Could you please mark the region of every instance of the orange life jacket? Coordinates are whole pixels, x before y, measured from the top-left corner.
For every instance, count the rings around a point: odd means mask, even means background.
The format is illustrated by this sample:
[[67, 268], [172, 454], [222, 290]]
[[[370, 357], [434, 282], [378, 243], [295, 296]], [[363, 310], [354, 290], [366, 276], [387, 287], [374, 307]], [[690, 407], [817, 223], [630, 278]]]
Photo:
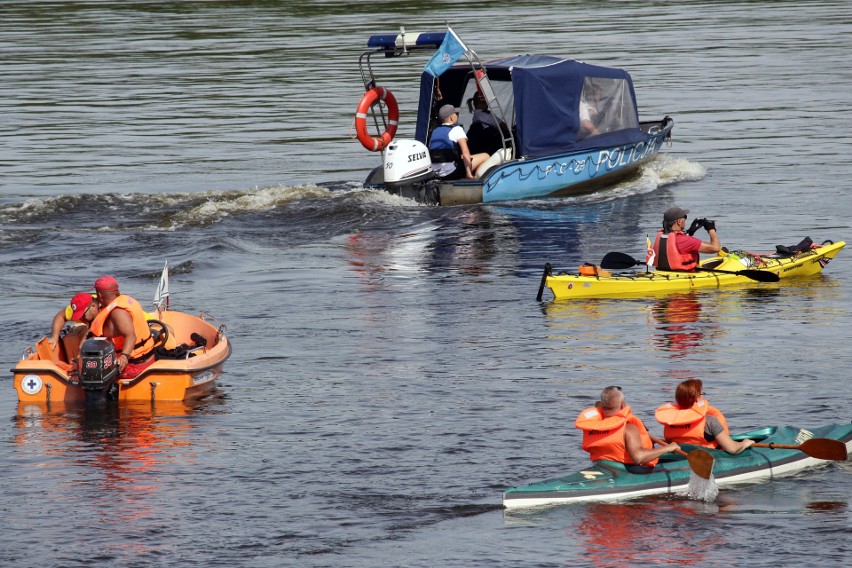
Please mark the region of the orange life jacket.
[[661, 230], [657, 233], [654, 245], [654, 266], [662, 270], [685, 271], [693, 271], [699, 259], [698, 253], [682, 253], [678, 251], [676, 243], [678, 234], [683, 234], [683, 231], [674, 231], [666, 234]]
[[[151, 353], [155, 345], [143, 310], [136, 300], [126, 295], [120, 295], [107, 306], [101, 310], [92, 322], [90, 329], [91, 335], [104, 337], [104, 325], [109, 316], [114, 309], [124, 309], [130, 314], [132, 321], [137, 342], [134, 346], [129, 357], [131, 359], [138, 359]], [[124, 336], [110, 337], [118, 353], [123, 350]]]
[[635, 464], [630, 457], [624, 442], [624, 430], [628, 424], [633, 424], [639, 429], [642, 447], [646, 449], [653, 449], [653, 444], [647, 430], [641, 420], [631, 413], [631, 406], [627, 406], [611, 417], [604, 417], [601, 409], [595, 407], [584, 410], [575, 421], [575, 426], [583, 432], [582, 448], [589, 453], [591, 461], [608, 460], [628, 464], [652, 467], [657, 464], [658, 458], [644, 464]]
[[654, 414], [657, 421], [664, 425], [664, 436], [667, 440], [681, 444], [690, 444], [717, 449], [718, 445], [715, 441], [707, 441], [703, 434], [707, 415], [714, 416], [720, 421], [726, 432], [729, 432], [727, 422], [723, 414], [717, 408], [713, 407], [705, 400], [701, 399], [690, 408], [684, 409], [673, 403], [667, 403], [659, 407]]

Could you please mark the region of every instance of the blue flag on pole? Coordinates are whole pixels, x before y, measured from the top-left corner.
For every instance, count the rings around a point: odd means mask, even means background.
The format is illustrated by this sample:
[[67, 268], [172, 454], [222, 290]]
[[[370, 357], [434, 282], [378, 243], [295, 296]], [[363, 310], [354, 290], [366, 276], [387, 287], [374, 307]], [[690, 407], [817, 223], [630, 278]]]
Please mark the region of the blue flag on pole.
[[465, 45], [449, 27], [441, 46], [426, 65], [423, 70], [437, 78], [452, 66], [467, 50]]

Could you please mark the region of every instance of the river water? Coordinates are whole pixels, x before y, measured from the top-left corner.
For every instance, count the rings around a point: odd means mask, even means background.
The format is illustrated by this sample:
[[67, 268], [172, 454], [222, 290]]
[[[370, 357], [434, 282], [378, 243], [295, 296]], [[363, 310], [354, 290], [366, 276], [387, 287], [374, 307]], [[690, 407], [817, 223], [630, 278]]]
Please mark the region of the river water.
[[[21, 407], [8, 374], [0, 395], [0, 560], [2, 566], [606, 566], [670, 564], [717, 566], [841, 565], [852, 542], [850, 463], [835, 464], [765, 483], [722, 489], [713, 504], [670, 495], [620, 504], [587, 504], [508, 516], [501, 508], [501, 490], [576, 470], [587, 461], [572, 421], [608, 384], [620, 384], [646, 424], [680, 379], [698, 377], [736, 431], [775, 424], [810, 426], [849, 420], [848, 370], [852, 365], [852, 266], [845, 251], [818, 277], [675, 297], [564, 302], [534, 301], [543, 264], [567, 270], [616, 250], [638, 256], [672, 203], [716, 220], [722, 242], [730, 248], [767, 252], [810, 236], [815, 241], [849, 239], [852, 213], [849, 92], [852, 13], [847, 2], [447, 2], [103, 1], [6, 1], [0, 5], [0, 277], [8, 319], [0, 331], [2, 358], [9, 370], [67, 300], [103, 274], [116, 274], [123, 291], [148, 302], [165, 259], [172, 265], [172, 308], [211, 314], [225, 322], [234, 350], [214, 396], [199, 403], [103, 409]], [[360, 188], [378, 158], [352, 139], [354, 110], [363, 91], [356, 62], [371, 33], [442, 30], [446, 20], [482, 58], [541, 52], [625, 68], [633, 74], [642, 119], [675, 118], [673, 142], [640, 178], [594, 196], [470, 207], [431, 208]], [[413, 136], [417, 78], [426, 58], [416, 56], [377, 64], [379, 82], [395, 91], [402, 108], [401, 136]]]

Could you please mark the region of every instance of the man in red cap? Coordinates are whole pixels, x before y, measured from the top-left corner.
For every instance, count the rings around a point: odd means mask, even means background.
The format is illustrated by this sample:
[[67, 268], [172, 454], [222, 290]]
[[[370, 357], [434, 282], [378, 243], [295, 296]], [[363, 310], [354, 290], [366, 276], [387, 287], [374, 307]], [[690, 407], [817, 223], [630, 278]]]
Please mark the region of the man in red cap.
[[[84, 339], [90, 323], [99, 313], [99, 307], [94, 294], [82, 292], [75, 295], [69, 305], [58, 311], [53, 320], [49, 342], [52, 349], [57, 349], [61, 331], [67, 322], [72, 322], [76, 324], [71, 329], [67, 335], [78, 336], [77, 345]], [[66, 349], [69, 347], [66, 341]]]
[[102, 276], [96, 280], [95, 285], [95, 291], [113, 291], [117, 292], [119, 288], [117, 281], [113, 276]]
[[116, 349], [116, 354], [120, 377], [127, 378], [135, 376], [154, 362], [154, 341], [150, 333], [145, 313], [138, 301], [131, 297], [120, 293], [116, 279], [111, 276], [102, 276], [95, 282], [95, 291], [101, 308], [90, 325], [92, 335], [111, 339]]
[[[49, 342], [53, 350], [57, 347], [61, 332], [67, 322], [78, 324], [83, 324], [83, 326], [77, 325], [73, 326], [72, 334], [81, 334], [85, 337], [85, 332], [103, 304], [98, 305], [98, 295], [90, 293], [79, 293], [73, 297], [69, 305], [58, 311], [53, 320]], [[95, 290], [118, 290], [118, 284], [115, 278], [111, 276], [105, 276], [98, 279], [95, 284]]]

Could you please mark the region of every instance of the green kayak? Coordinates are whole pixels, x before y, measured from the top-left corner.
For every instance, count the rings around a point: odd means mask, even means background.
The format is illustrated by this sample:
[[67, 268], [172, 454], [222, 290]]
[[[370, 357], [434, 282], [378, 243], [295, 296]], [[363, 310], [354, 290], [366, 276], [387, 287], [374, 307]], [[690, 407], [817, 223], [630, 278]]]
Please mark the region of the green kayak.
[[[651, 473], [631, 473], [624, 464], [608, 461], [589, 462], [589, 466], [575, 473], [505, 490], [503, 494], [503, 506], [508, 509], [543, 506], [588, 501], [609, 501], [627, 499], [646, 495], [686, 491], [692, 471], [685, 457], [666, 453]], [[820, 441], [840, 448], [843, 460], [852, 445], [852, 422], [805, 429], [788, 426], [769, 427], [732, 436], [739, 440], [749, 438], [761, 444], [804, 446], [800, 449], [753, 447], [737, 455], [732, 455], [720, 450], [709, 450], [714, 457], [713, 476], [719, 485], [768, 479], [828, 462], [812, 456], [821, 454], [809, 449], [815, 446], [819, 449]], [[687, 453], [696, 447], [683, 444], [683, 448]], [[841, 459], [835, 456], [828, 459]]]

